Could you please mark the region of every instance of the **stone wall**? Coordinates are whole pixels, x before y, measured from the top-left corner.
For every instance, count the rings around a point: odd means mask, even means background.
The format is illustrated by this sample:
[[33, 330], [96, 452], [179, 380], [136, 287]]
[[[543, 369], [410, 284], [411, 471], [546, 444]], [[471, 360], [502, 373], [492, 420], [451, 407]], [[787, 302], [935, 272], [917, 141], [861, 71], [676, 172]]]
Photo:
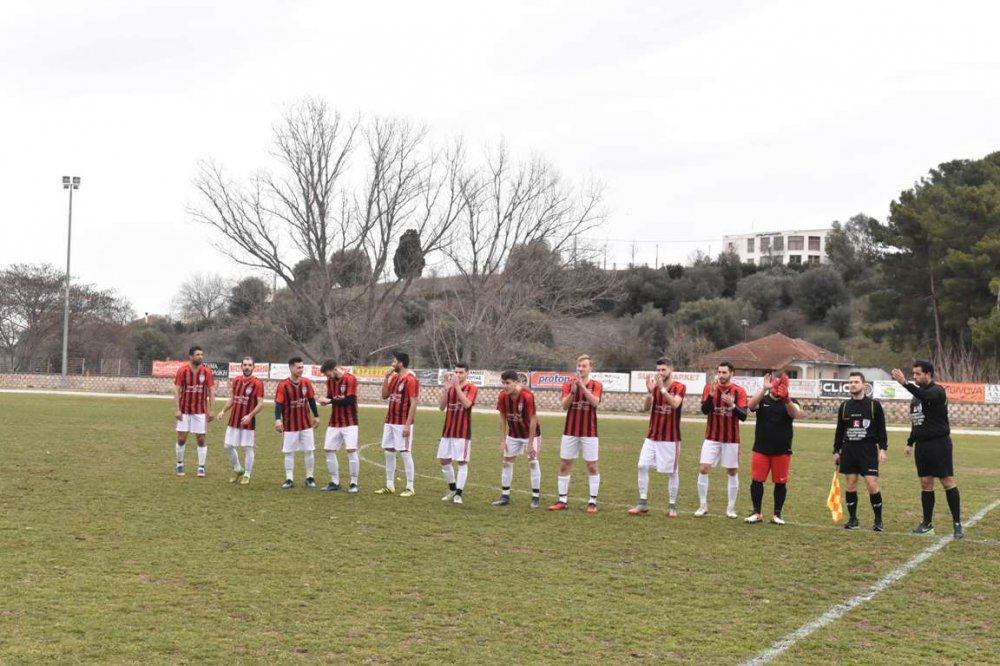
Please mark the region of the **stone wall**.
[[[68, 376], [66, 387], [62, 386], [60, 375], [44, 374], [0, 374], [0, 389], [60, 390], [128, 394], [157, 394], [168, 395], [172, 394], [173, 380], [169, 378], [89, 376]], [[1000, 427], [1000, 404], [962, 403], [953, 402], [948, 410], [954, 427]], [[643, 394], [605, 392], [601, 410], [611, 412], [640, 413], [643, 400]], [[800, 399], [805, 418], [812, 420], [833, 421], [840, 399], [830, 398]], [[908, 401], [886, 400], [882, 403], [889, 423], [907, 424], [908, 420]], [[535, 389], [536, 403], [541, 411], [560, 411], [560, 391], [552, 389]], [[366, 404], [381, 404], [380, 384], [359, 384], [359, 402]], [[423, 386], [420, 395], [420, 405], [436, 406], [444, 388], [437, 386]], [[499, 388], [480, 388], [478, 402], [479, 408], [491, 408], [495, 406]], [[685, 402], [684, 414], [700, 414], [700, 402], [689, 397]], [[266, 397], [273, 398], [278, 380], [264, 380]], [[219, 384], [218, 395], [223, 398], [228, 397], [228, 383], [224, 381]], [[321, 395], [326, 388], [318, 386]]]

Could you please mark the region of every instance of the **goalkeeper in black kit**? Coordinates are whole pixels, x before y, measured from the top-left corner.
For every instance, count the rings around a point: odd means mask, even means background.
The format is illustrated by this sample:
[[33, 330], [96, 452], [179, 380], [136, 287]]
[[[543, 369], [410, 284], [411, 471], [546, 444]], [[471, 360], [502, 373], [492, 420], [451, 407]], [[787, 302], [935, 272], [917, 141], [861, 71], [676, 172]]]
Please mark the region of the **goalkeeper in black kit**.
[[857, 513], [858, 496], [857, 489], [858, 476], [864, 477], [874, 515], [873, 531], [884, 532], [882, 516], [883, 503], [880, 489], [879, 466], [887, 457], [887, 431], [882, 403], [865, 394], [865, 376], [859, 372], [850, 372], [849, 379], [850, 399], [843, 402], [838, 411], [836, 432], [834, 441], [833, 460], [846, 480], [846, 505], [850, 516], [844, 528], [852, 531], [860, 528]]
[[905, 451], [907, 456], [914, 455], [922, 490], [921, 497], [923, 520], [912, 532], [916, 534], [934, 535], [934, 529], [932, 520], [935, 501], [934, 479], [940, 479], [952, 516], [954, 538], [959, 539], [964, 536], [960, 514], [960, 495], [954, 478], [952, 448], [948, 415], [947, 393], [944, 388], [934, 382], [934, 367], [930, 362], [919, 360], [913, 363], [911, 382], [907, 382], [904, 373], [899, 369], [892, 369], [892, 377], [913, 395], [910, 406], [911, 430]]

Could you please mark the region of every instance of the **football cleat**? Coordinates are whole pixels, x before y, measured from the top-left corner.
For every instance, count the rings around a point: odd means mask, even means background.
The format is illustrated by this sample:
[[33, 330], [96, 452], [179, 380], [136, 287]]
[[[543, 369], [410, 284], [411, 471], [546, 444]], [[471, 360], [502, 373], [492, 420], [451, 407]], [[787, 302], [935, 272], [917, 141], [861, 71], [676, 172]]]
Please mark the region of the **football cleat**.
[[587, 513], [594, 514], [598, 512], [598, 507], [596, 503], [591, 502], [590, 504], [589, 502], [586, 509]]
[[667, 514], [669, 518], [678, 518], [678, 513], [675, 504], [669, 504]]
[[196, 476], [199, 478], [203, 478], [206, 476], [205, 467], [203, 466], [198, 466]]
[[562, 511], [568, 508], [567, 502], [560, 501], [550, 506], [549, 505], [548, 510], [553, 511]]
[[230, 483], [234, 483], [238, 482], [243, 475], [245, 470], [239, 469], [236, 470], [233, 470], [232, 474], [229, 480]]
[[744, 519], [744, 522], [750, 524], [754, 524], [763, 522], [762, 514], [758, 513], [753, 513]]
[[242, 485], [248, 485], [250, 482], [250, 476], [245, 474], [240, 480], [239, 483]]
[[181, 477], [185, 476], [185, 472], [183, 463], [178, 463], [176, 466], [176, 476]]
[[772, 516], [770, 522], [771, 524], [780, 525], [784, 525], [786, 524], [782, 517], [777, 515], [773, 515], [775, 516]]
[[322, 488], [321, 491], [339, 491], [341, 488], [340, 484], [331, 481], [328, 485]]
[[408, 487], [402, 491], [399, 495], [401, 497], [411, 497], [415, 496], [415, 491], [412, 487]]
[[462, 495], [456, 494], [452, 500], [454, 504], [459, 504], [459, 505], [463, 504], [463, 500]]
[[849, 530], [856, 530], [860, 528], [859, 521], [855, 518], [850, 518], [846, 524], [844, 525], [844, 529]]
[[[538, 497], [532, 497], [530, 504], [530, 508], [532, 509], [536, 509], [540, 508], [540, 498]], [[508, 500], [509, 502], [509, 497]]]
[[387, 486], [375, 491], [375, 494], [380, 495], [391, 495], [395, 493], [395, 489]]
[[726, 514], [727, 517], [731, 519], [736, 519], [739, 517], [735, 510], [731, 509], [727, 509]]
[[444, 501], [451, 501], [457, 496], [456, 491], [450, 490], [441, 498], [443, 502]]
[[305, 480], [305, 487], [308, 489], [316, 488], [316, 483], [313, 477], [307, 477]]
[[872, 528], [874, 532], [884, 532], [884, 526], [882, 522], [883, 521], [877, 521], [873, 524]]
[[956, 522], [953, 524], [954, 528], [954, 539], [961, 539], [964, 537], [964, 533], [962, 525], [960, 522]]
[[505, 506], [510, 504], [510, 499], [509, 495], [501, 495], [498, 499], [492, 502], [492, 506]]
[[294, 483], [292, 479], [286, 479], [286, 480], [281, 486], [282, 489], [289, 489], [293, 487], [294, 487]]
[[935, 533], [933, 525], [930, 523], [924, 523], [922, 522], [916, 527], [912, 531], [913, 534], [924, 535], [934, 535]]
[[694, 513], [694, 517], [702, 517], [708, 514], [708, 507], [702, 504]]
[[632, 507], [627, 510], [627, 514], [632, 515], [644, 515], [648, 513], [648, 504], [644, 501], [640, 501], [638, 504]]
[[359, 491], [358, 485], [355, 483], [351, 483], [347, 492], [350, 494], [357, 494]]

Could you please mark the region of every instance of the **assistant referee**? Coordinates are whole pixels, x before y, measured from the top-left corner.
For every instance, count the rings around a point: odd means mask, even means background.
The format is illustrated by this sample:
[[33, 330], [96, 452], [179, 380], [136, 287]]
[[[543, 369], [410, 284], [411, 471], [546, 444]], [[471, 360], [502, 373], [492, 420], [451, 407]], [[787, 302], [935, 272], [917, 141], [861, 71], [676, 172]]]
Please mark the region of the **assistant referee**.
[[952, 443], [948, 416], [947, 395], [944, 388], [934, 382], [934, 367], [929, 361], [916, 360], [912, 368], [912, 382], [907, 382], [904, 373], [899, 369], [892, 369], [892, 377], [913, 395], [910, 406], [911, 430], [905, 451], [906, 456], [914, 455], [922, 490], [921, 497], [923, 521], [911, 531], [916, 534], [934, 535], [933, 514], [935, 502], [935, 478], [940, 479], [953, 519], [954, 538], [959, 539], [964, 536], [960, 516], [960, 496], [954, 477]]

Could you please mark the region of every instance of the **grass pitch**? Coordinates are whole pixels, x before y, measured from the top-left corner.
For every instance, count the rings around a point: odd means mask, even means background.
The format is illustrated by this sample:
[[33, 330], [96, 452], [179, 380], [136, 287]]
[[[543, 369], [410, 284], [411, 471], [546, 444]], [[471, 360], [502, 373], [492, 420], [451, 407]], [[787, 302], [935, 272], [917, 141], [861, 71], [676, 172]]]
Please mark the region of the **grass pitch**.
[[[516, 463], [513, 505], [494, 509], [500, 478], [496, 416], [475, 415], [471, 466], [464, 507], [440, 502], [445, 489], [435, 457], [442, 416], [419, 411], [416, 427], [417, 496], [409, 499], [372, 495], [384, 481], [379, 444], [384, 409], [362, 409], [360, 495], [279, 488], [283, 475], [278, 434], [260, 429], [255, 475], [250, 486], [230, 486], [220, 423], [210, 426], [208, 478], [173, 476], [173, 419], [169, 401], [4, 394], [0, 404], [0, 663], [183, 663], [572, 664], [738, 664], [877, 581], [932, 543], [907, 533], [919, 516], [919, 490], [912, 461], [902, 456], [903, 434], [891, 433], [889, 462], [882, 468], [887, 533], [874, 535], [866, 497], [859, 502], [863, 531], [849, 533], [832, 524], [824, 504], [832, 472], [830, 430], [798, 428], [784, 527], [725, 519], [725, 477], [713, 472], [709, 517], [695, 520], [697, 459], [704, 425], [693, 422], [684, 427], [678, 520], [665, 518], [666, 477], [652, 474], [649, 516], [629, 517], [624, 510], [636, 497], [635, 463], [645, 431], [644, 422], [606, 419], [601, 422], [601, 512], [585, 514], [586, 472], [579, 460], [573, 472], [570, 512], [530, 511], [525, 461]], [[1000, 549], [1000, 508], [882, 594], [794, 646], [774, 664], [876, 663], [895, 664], [998, 663], [1000, 651], [994, 576]], [[956, 471], [966, 517], [1000, 497], [1000, 438], [960, 436], [956, 440]], [[554, 501], [561, 420], [543, 417], [543, 503]], [[749, 513], [749, 445], [743, 445], [739, 512]], [[942, 527], [949, 523], [943, 492], [938, 493], [937, 519]], [[323, 455], [317, 451], [316, 482], [328, 481]], [[771, 513], [770, 483], [765, 496], [765, 515]], [[187, 463], [193, 473], [196, 458], [191, 444]], [[743, 440], [752, 442], [752, 425], [746, 425]]]

